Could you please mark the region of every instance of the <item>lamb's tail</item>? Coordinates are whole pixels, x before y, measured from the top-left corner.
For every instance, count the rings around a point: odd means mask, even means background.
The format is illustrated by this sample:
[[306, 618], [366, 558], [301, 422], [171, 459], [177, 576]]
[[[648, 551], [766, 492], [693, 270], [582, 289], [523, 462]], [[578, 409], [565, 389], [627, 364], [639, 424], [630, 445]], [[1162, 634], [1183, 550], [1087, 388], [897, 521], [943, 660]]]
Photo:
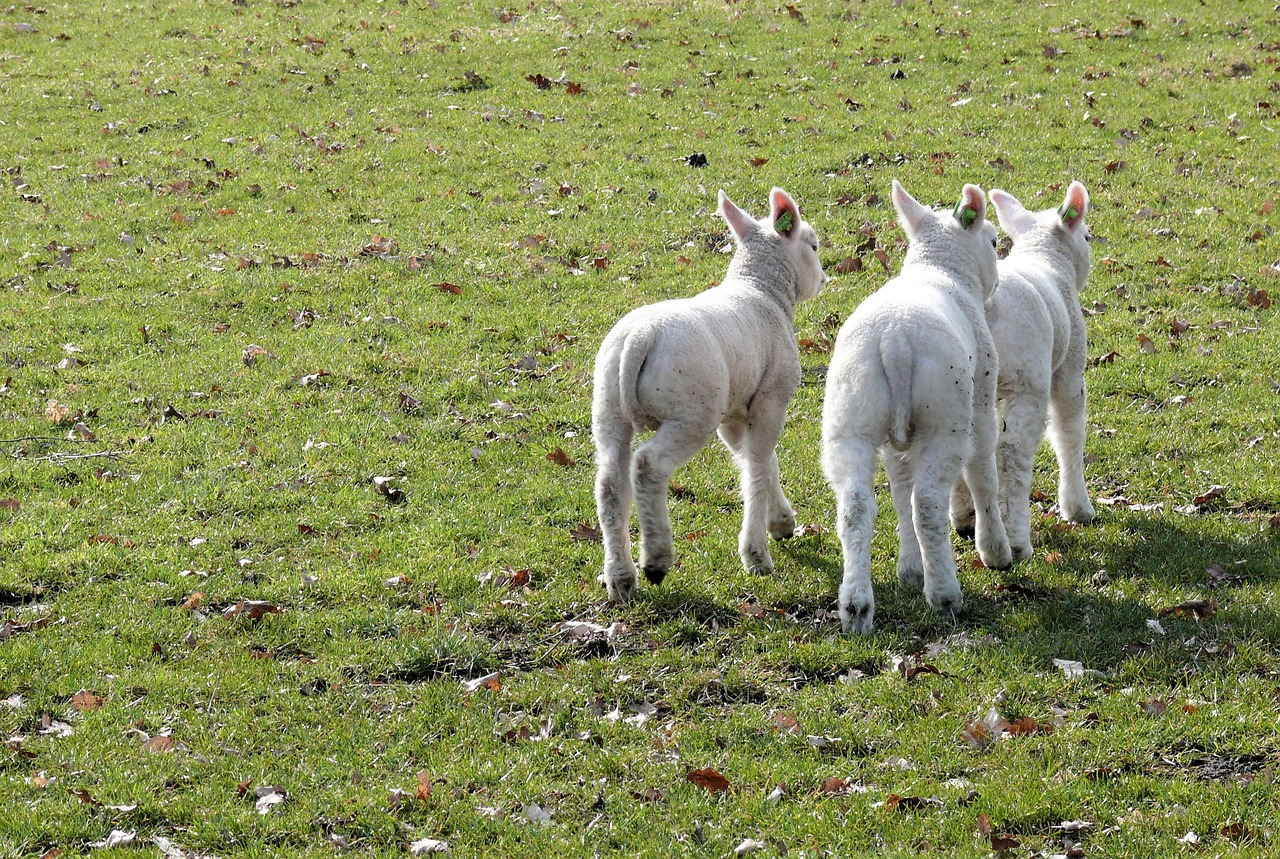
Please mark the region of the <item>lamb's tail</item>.
[[628, 333], [620, 351], [618, 370], [618, 380], [621, 410], [626, 419], [636, 426], [644, 425], [646, 421], [643, 408], [639, 402], [638, 391], [638, 378], [648, 358], [657, 335], [656, 329], [651, 326], [641, 326]]
[[906, 450], [910, 442], [910, 425], [912, 394], [913, 352], [909, 344], [888, 333], [881, 341], [881, 362], [888, 381], [889, 405], [889, 444], [898, 451]]

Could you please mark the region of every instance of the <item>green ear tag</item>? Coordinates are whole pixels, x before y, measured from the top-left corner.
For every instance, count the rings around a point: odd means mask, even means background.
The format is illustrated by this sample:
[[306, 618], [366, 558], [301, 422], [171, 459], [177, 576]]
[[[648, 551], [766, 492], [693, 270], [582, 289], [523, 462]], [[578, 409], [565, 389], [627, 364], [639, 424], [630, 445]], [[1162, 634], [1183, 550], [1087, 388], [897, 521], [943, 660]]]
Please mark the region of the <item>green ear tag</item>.
[[794, 223], [794, 218], [791, 210], [786, 210], [775, 221], [775, 230], [780, 233], [784, 234], [792, 230]]
[[974, 209], [966, 205], [962, 198], [957, 204], [953, 213], [956, 218], [961, 224], [963, 228], [967, 229], [977, 220], [978, 214]]
[[1074, 207], [1065, 203], [1059, 213], [1062, 220], [1064, 221], [1075, 221], [1079, 216], [1079, 211]]

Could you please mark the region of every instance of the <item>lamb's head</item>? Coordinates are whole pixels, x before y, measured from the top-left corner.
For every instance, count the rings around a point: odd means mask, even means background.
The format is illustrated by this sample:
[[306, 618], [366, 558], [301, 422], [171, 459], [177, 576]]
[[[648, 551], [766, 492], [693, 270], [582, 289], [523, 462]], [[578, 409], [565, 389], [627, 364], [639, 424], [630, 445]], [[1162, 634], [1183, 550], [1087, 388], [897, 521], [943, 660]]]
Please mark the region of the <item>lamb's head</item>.
[[1060, 247], [1074, 268], [1074, 282], [1077, 290], [1083, 290], [1091, 265], [1090, 236], [1085, 217], [1089, 207], [1089, 195], [1084, 185], [1074, 180], [1068, 188], [1061, 208], [1030, 212], [1012, 195], [1000, 189], [993, 189], [989, 195], [1000, 225], [1013, 240], [1015, 249], [1024, 248], [1036, 250], [1050, 246]]
[[989, 298], [998, 285], [996, 242], [996, 228], [986, 220], [986, 199], [982, 188], [966, 183], [955, 207], [950, 211], [935, 211], [915, 199], [894, 179], [892, 197], [901, 225], [911, 243], [907, 262], [913, 259], [928, 260], [948, 269], [962, 267], [973, 273], [981, 286], [983, 299]]
[[794, 301], [798, 302], [817, 296], [827, 279], [818, 256], [819, 240], [813, 227], [802, 220], [798, 207], [789, 194], [781, 188], [774, 187], [769, 195], [771, 210], [768, 218], [757, 220], [736, 206], [722, 189], [719, 193], [719, 213], [725, 220], [743, 257], [742, 264], [750, 268], [779, 267], [794, 276], [795, 290]]

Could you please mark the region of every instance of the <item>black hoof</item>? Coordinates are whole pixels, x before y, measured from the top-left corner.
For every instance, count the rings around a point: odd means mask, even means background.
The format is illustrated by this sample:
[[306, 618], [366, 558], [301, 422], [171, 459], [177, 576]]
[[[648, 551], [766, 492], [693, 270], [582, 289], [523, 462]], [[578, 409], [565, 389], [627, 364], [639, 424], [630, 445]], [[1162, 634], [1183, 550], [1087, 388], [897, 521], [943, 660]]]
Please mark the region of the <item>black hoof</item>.
[[647, 566], [643, 568], [643, 573], [646, 579], [654, 585], [660, 585], [666, 576], [668, 571], [667, 567]]
[[976, 526], [966, 526], [962, 527], [956, 527], [955, 530], [958, 536], [967, 540], [974, 540], [976, 536]]

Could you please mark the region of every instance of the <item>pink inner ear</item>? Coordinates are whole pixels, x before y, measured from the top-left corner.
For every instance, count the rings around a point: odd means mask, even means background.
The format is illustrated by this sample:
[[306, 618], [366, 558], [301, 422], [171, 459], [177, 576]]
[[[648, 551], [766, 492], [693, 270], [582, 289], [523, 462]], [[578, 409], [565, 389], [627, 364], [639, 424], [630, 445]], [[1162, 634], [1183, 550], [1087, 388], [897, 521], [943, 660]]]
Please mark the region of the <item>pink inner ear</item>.
[[793, 216], [798, 220], [798, 211], [796, 205], [791, 197], [782, 189], [774, 188], [770, 195], [771, 211], [772, 217], [775, 221], [781, 213], [789, 210], [793, 212]]
[[967, 205], [976, 212], [979, 220], [985, 218], [985, 209], [986, 205], [985, 196], [981, 189], [971, 185], [966, 185], [964, 189]]
[[1068, 189], [1067, 198], [1067, 207], [1075, 209], [1077, 216], [1073, 219], [1064, 219], [1073, 224], [1083, 219], [1087, 211], [1088, 205], [1088, 196], [1083, 186], [1077, 183], [1073, 183]]

